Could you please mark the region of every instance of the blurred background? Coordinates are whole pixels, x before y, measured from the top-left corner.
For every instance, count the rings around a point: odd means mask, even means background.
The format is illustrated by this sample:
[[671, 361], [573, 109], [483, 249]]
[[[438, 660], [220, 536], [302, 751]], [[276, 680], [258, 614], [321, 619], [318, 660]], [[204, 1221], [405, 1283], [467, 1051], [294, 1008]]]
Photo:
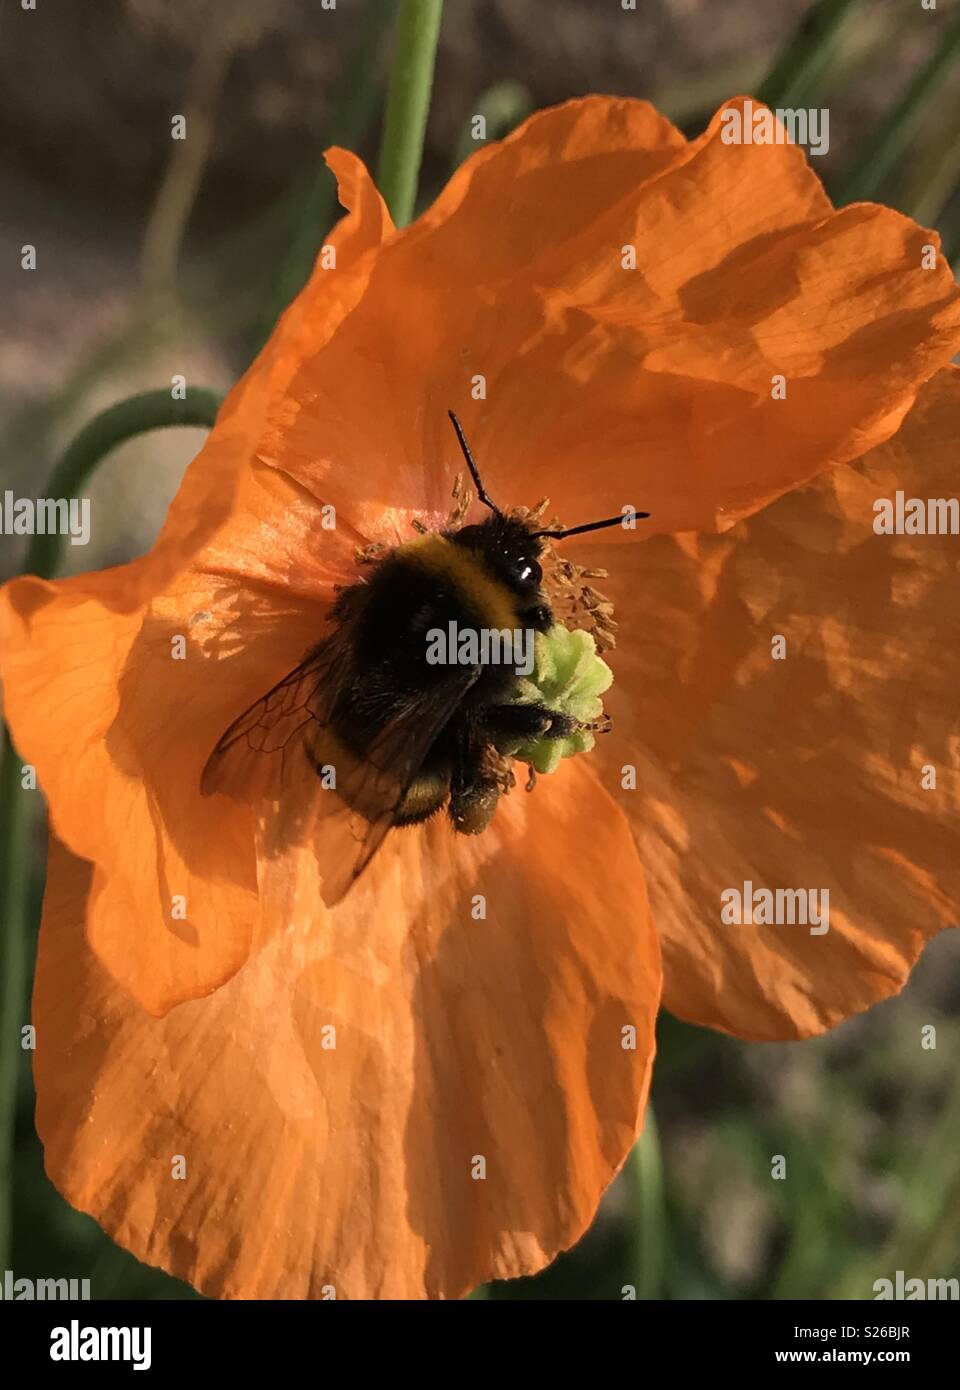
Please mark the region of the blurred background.
[[[225, 390], [245, 368], [306, 276], [338, 208], [320, 153], [330, 142], [350, 146], [375, 170], [397, 5], [386, 0], [184, 0], [0, 1], [0, 488], [38, 497], [66, 444], [99, 409], [182, 374], [189, 385]], [[581, 1244], [539, 1277], [480, 1291], [487, 1298], [619, 1298], [628, 1284], [642, 1297], [685, 1299], [871, 1298], [878, 1277], [960, 1277], [960, 942], [949, 933], [929, 947], [905, 994], [813, 1043], [745, 1045], [662, 1016], [651, 1125]], [[425, 206], [475, 144], [470, 118], [485, 113], [490, 137], [505, 134], [531, 110], [592, 91], [647, 98], [692, 136], [726, 97], [748, 92], [781, 106], [826, 106], [830, 111], [830, 154], [813, 162], [838, 205], [865, 196], [889, 203], [941, 232], [950, 262], [960, 264], [960, 11], [958, 0], [780, 0], [638, 0], [634, 11], [615, 0], [446, 0], [420, 191]], [[193, 1298], [190, 1290], [116, 1249], [92, 1221], [69, 1208], [46, 1180], [33, 1127], [29, 1053], [22, 1053], [16, 1124], [12, 1269], [20, 1276], [89, 1276], [94, 1298]], [[97, 523], [88, 547], [66, 547], [65, 570], [119, 563], [148, 548], [203, 432], [186, 428], [156, 432], [116, 449], [86, 489]], [[32, 921], [39, 921], [45, 848], [39, 823], [28, 847]], [[0, 580], [24, 562], [18, 538], [1, 538]], [[789, 1154], [788, 1181], [771, 1180], [771, 1157]], [[186, 116], [190, 138], [171, 140], [171, 118]], [[921, 1028], [936, 1025], [937, 1049], [921, 1049]], [[23, 245], [37, 247], [36, 270], [21, 269]]]

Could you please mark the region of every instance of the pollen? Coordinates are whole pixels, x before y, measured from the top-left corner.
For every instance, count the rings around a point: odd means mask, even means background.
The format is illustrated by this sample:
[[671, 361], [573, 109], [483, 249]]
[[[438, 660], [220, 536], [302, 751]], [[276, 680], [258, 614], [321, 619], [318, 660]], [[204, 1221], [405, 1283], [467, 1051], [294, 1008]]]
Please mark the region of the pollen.
[[[584, 631], [592, 635], [598, 654], [615, 648], [618, 625], [615, 620], [613, 604], [590, 582], [608, 577], [608, 570], [580, 566], [546, 542], [540, 558], [543, 574], [543, 589], [558, 624], [568, 629]], [[522, 520], [553, 530], [563, 530], [563, 523], [556, 517], [545, 523], [543, 518], [549, 508], [549, 499], [545, 498], [531, 508], [516, 507], [513, 514]]]

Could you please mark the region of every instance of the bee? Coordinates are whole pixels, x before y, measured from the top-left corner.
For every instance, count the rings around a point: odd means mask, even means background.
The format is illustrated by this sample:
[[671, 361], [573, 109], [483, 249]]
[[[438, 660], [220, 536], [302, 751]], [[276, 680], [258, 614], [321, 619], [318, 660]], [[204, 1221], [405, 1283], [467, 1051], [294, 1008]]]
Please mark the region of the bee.
[[622, 515], [563, 530], [535, 530], [534, 523], [506, 514], [489, 498], [457, 416], [449, 413], [480, 501], [492, 514], [479, 523], [423, 534], [386, 552], [367, 577], [341, 590], [331, 612], [332, 630], [301, 663], [227, 728], [206, 762], [200, 787], [205, 795], [220, 791], [248, 802], [267, 797], [283, 807], [286, 836], [311, 834], [320, 861], [323, 899], [332, 906], [346, 895], [392, 828], [418, 824], [446, 808], [455, 832], [474, 835], [488, 827], [504, 785], [492, 769], [490, 754], [505, 738], [566, 737], [576, 726], [571, 717], [538, 704], [511, 703], [519, 674], [518, 659], [432, 662], [427, 659], [430, 632], [495, 630], [545, 634], [553, 624], [539, 561], [545, 543], [623, 523]]

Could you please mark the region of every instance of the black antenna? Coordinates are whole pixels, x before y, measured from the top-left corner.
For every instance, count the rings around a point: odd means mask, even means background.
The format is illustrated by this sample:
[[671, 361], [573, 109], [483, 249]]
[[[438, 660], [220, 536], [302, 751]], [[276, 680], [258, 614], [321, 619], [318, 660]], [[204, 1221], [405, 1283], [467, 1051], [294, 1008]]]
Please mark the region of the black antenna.
[[479, 500], [500, 516], [500, 510], [487, 494], [484, 488], [476, 465], [467, 442], [461, 425], [456, 415], [452, 410], [448, 410], [448, 414], [453, 424], [462, 451], [478, 493]]
[[[624, 514], [622, 515], [558, 531], [546, 530], [537, 531], [532, 534], [537, 537], [545, 537], [560, 540], [578, 534], [606, 528], [623, 523], [626, 518]], [[633, 518], [645, 519], [650, 516], [650, 512], [633, 512]]]

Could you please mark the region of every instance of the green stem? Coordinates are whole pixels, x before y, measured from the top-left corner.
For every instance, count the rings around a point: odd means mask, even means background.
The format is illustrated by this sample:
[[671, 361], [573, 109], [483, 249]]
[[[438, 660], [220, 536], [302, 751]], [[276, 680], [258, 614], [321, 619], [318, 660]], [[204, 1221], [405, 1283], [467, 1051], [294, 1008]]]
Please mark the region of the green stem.
[[[941, 113], [937, 125], [937, 139], [930, 130], [923, 150], [917, 150], [917, 156], [902, 173], [899, 189], [898, 206], [922, 227], [937, 228], [942, 215], [951, 204], [960, 184], [960, 140], [955, 138], [955, 132], [960, 130], [960, 91], [948, 106], [946, 120]], [[941, 233], [946, 233], [946, 227], [940, 227]]]
[[[532, 111], [533, 103], [529, 91], [524, 85], [516, 81], [507, 79], [495, 83], [485, 90], [477, 100], [473, 111], [464, 124], [458, 140], [452, 168], [456, 169], [468, 157], [485, 143], [502, 138], [509, 133]], [[486, 126], [486, 133], [482, 142], [473, 137], [473, 123], [476, 116], [483, 116]]]
[[944, 242], [944, 255], [953, 269], [956, 276], [960, 277], [960, 219], [957, 224], [950, 233], [945, 235]]
[[26, 1018], [27, 986], [26, 857], [31, 821], [28, 799], [37, 795], [21, 788], [21, 765], [8, 734], [4, 729], [0, 759], [0, 1021], [0, 1205], [0, 1271], [12, 1267], [10, 1258], [12, 1237], [14, 1137], [21, 1056], [21, 1029]]
[[[17, 1095], [22, 1051], [21, 1032], [27, 1013], [28, 971], [26, 893], [27, 885], [26, 862], [35, 792], [22, 789], [22, 764], [8, 732], [4, 730], [0, 755], [0, 1271], [11, 1267], [12, 1213], [12, 1187]], [[210, 390], [188, 388], [183, 400], [174, 399], [168, 389], [140, 393], [98, 414], [77, 436], [50, 477], [45, 496], [68, 498], [75, 496], [106, 454], [125, 440], [154, 429], [173, 425], [212, 427], [222, 398]], [[63, 538], [55, 535], [33, 536], [24, 569], [47, 580], [55, 574], [62, 551]]]
[[414, 212], [442, 10], [442, 0], [400, 0], [396, 50], [390, 80], [378, 176], [380, 190], [398, 227], [410, 222]]
[[[174, 399], [168, 389], [140, 393], [104, 410], [83, 428], [66, 451], [47, 484], [45, 495], [54, 498], [74, 498], [105, 455], [127, 439], [154, 429], [175, 426], [212, 427], [222, 399], [216, 392], [199, 388], [186, 388], [184, 399]], [[26, 572], [48, 579], [56, 572], [62, 552], [64, 538], [59, 535], [45, 534], [32, 537], [24, 567]]]
[[[384, 31], [391, 16], [390, 8], [380, 0], [367, 0], [350, 58], [338, 83], [333, 102], [333, 111], [323, 142], [324, 147], [331, 145], [356, 149], [372, 122], [376, 111], [381, 69], [379, 58]], [[280, 314], [306, 283], [323, 241], [334, 219], [336, 203], [336, 184], [330, 170], [323, 166], [313, 174], [296, 199], [289, 239], [260, 329], [260, 345], [266, 340]]]
[[630, 1160], [635, 1181], [637, 1218], [634, 1263], [634, 1277], [637, 1300], [657, 1299], [661, 1294], [664, 1257], [664, 1202], [662, 1160], [658, 1132], [652, 1107], [648, 1105], [643, 1131], [633, 1150]]
[[856, 162], [840, 183], [835, 201], [840, 206], [866, 198], [875, 197], [883, 181], [903, 156], [934, 95], [960, 54], [960, 16], [947, 28], [939, 45], [928, 61], [915, 75], [886, 119], [882, 121]]
[[782, 51], [757, 92], [758, 99], [773, 107], [798, 104], [798, 99], [807, 93], [818, 80], [834, 53], [843, 28], [858, 0], [818, 0], [804, 16], [794, 36]]

